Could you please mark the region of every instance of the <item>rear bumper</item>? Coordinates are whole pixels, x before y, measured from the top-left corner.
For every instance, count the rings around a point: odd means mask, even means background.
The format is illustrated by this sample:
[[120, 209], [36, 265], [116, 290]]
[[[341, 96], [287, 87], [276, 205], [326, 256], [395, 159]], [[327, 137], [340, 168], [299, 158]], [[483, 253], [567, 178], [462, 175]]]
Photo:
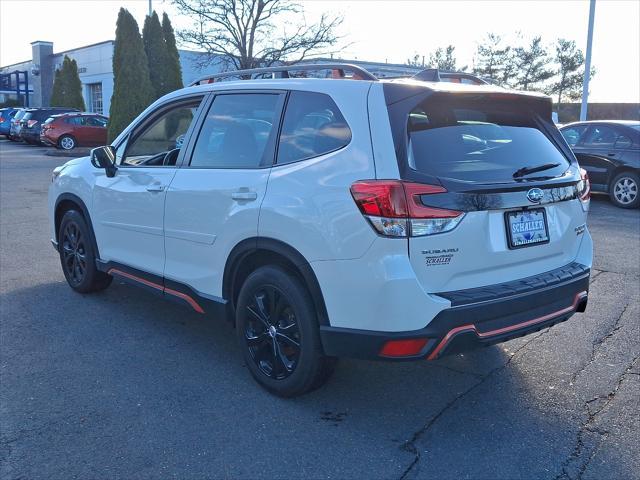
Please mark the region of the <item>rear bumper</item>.
[[56, 146], [57, 142], [57, 141], [51, 138], [46, 135], [41, 133], [39, 137], [40, 142], [44, 144], [52, 146]]
[[[437, 294], [451, 302], [451, 307], [443, 310], [423, 329], [405, 332], [381, 332], [322, 326], [320, 330], [323, 347], [326, 354], [332, 356], [369, 359], [408, 360], [425, 359], [434, 360], [443, 356], [497, 343], [528, 334], [569, 319], [574, 313], [586, 311], [590, 271], [588, 267], [575, 262], [564, 267], [539, 275], [515, 281], [485, 287]], [[384, 356], [379, 353], [389, 340], [428, 339], [419, 353], [410, 356], [392, 357]]]
[[39, 142], [40, 140], [40, 132], [36, 130], [27, 129], [23, 128], [20, 133], [20, 136], [23, 140], [35, 142]]

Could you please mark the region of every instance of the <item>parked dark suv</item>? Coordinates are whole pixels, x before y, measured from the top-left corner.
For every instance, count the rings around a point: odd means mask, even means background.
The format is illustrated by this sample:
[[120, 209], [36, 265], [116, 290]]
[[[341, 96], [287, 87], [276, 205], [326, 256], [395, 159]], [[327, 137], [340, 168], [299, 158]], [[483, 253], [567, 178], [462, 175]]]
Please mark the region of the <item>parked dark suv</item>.
[[62, 107], [48, 107], [46, 108], [36, 108], [28, 109], [21, 120], [21, 124], [20, 137], [26, 142], [30, 144], [40, 144], [40, 138], [41, 128], [44, 122], [52, 115], [70, 112], [77, 112], [77, 109]]
[[591, 183], [592, 190], [608, 193], [613, 203], [617, 206], [624, 208], [634, 208], [640, 206], [640, 121], [622, 121], [610, 120], [608, 121], [593, 121], [572, 123], [562, 126], [560, 130], [576, 156], [581, 167], [587, 170]]

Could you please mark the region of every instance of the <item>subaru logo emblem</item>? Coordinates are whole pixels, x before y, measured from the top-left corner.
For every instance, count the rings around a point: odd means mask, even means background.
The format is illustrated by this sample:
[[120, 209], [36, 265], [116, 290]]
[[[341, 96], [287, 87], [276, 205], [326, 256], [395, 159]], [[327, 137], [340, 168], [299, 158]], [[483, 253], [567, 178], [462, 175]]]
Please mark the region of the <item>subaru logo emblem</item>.
[[530, 202], [535, 203], [540, 203], [542, 200], [544, 196], [544, 192], [539, 188], [531, 188], [527, 193], [527, 197]]

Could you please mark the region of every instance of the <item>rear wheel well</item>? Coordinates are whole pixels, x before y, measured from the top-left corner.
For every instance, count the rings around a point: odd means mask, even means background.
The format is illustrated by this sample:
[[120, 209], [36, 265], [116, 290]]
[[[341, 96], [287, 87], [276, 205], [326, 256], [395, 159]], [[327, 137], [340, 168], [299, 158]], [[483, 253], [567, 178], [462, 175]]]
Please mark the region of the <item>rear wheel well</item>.
[[619, 174], [627, 172], [632, 173], [636, 175], [639, 175], [637, 170], [632, 167], [628, 166], [624, 165], [626, 166], [621, 166], [614, 169], [609, 178], [609, 182], [608, 186], [609, 190], [614, 180]]
[[313, 271], [302, 255], [294, 249], [278, 241], [273, 248], [267, 248], [255, 247], [242, 249], [242, 253], [233, 252], [229, 257], [230, 261], [225, 269], [223, 284], [223, 296], [228, 300], [230, 320], [234, 320], [236, 303], [243, 284], [251, 273], [262, 266], [271, 265], [278, 266], [297, 278], [309, 293], [314, 305], [320, 325], [329, 325], [325, 303], [316, 277]]

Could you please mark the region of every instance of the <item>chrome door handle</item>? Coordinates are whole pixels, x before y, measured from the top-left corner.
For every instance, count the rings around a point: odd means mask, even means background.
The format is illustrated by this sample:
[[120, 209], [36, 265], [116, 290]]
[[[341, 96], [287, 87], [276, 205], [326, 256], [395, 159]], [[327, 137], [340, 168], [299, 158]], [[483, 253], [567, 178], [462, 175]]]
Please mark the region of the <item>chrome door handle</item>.
[[149, 186], [145, 189], [149, 192], [160, 192], [164, 191], [165, 187], [164, 185], [151, 185], [153, 186]]
[[245, 201], [249, 201], [256, 200], [257, 198], [257, 194], [256, 192], [248, 191], [237, 191], [232, 193], [232, 199], [236, 200]]

